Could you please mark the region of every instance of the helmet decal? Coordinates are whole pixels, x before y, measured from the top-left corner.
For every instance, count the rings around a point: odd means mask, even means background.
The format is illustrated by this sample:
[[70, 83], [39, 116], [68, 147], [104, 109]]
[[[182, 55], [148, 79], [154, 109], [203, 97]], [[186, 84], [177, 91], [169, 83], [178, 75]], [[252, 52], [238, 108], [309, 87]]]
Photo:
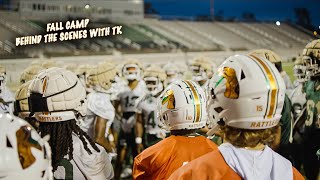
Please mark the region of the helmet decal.
[[32, 128], [30, 126], [26, 125], [24, 126], [22, 126], [16, 133], [17, 141], [18, 153], [20, 162], [23, 169], [25, 169], [32, 165], [36, 160], [31, 151], [31, 148], [35, 148], [41, 150], [43, 150], [42, 149], [39, 143], [31, 137], [31, 132]]
[[235, 70], [232, 68], [228, 67], [224, 67], [223, 70], [222, 75], [226, 80], [226, 89], [224, 93], [224, 96], [228, 98], [234, 99], [238, 99], [239, 98], [239, 94], [240, 90], [239, 87], [239, 83], [237, 79]]
[[167, 104], [167, 108], [170, 109], [174, 109], [175, 107], [175, 103], [174, 92], [171, 90], [167, 90], [169, 91], [166, 91], [162, 100], [162, 104], [163, 106], [166, 102]]

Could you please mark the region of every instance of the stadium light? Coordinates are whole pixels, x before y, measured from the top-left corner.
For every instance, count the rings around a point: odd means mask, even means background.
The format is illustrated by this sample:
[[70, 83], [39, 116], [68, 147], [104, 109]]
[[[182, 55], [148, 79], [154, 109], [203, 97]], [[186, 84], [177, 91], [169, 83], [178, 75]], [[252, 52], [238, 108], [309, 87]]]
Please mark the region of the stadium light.
[[90, 5], [88, 3], [86, 6], [85, 4], [85, 9], [89, 9], [90, 7]]
[[281, 25], [280, 21], [276, 21], [276, 25], [279, 26]]

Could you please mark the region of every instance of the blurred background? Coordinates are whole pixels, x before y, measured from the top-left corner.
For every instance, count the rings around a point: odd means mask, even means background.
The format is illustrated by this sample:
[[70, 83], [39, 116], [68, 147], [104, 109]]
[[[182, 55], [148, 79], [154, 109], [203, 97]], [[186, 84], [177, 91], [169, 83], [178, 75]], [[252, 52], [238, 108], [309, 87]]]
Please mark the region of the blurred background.
[[[188, 60], [200, 55], [208, 57], [217, 65], [227, 57], [237, 53], [244, 54], [254, 49], [263, 48], [271, 49], [282, 56], [284, 68], [293, 80], [292, 71], [293, 62], [301, 53], [304, 46], [312, 40], [320, 37], [320, 14], [318, 8], [320, 4], [320, 0], [173, 0], [42, 0], [0, 0], [0, 64], [7, 66], [8, 80], [8, 85], [14, 89], [19, 82], [20, 73], [33, 61], [41, 61], [52, 60], [62, 65], [69, 63], [96, 63], [103, 60], [110, 59], [120, 62], [128, 58], [138, 59], [148, 64], [164, 64], [170, 61], [174, 62], [187, 69]], [[122, 25], [122, 35], [68, 41], [35, 45], [21, 46], [15, 47], [15, 38], [31, 35], [46, 34], [46, 24], [50, 22], [71, 20], [83, 18], [90, 18], [89, 28], [102, 27], [117, 25]]]

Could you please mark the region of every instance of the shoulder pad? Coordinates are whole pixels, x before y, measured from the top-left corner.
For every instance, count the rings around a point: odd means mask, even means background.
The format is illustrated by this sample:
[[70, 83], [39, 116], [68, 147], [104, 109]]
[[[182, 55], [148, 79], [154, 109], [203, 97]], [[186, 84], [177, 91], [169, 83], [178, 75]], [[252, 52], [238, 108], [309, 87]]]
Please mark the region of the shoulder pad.
[[95, 114], [105, 119], [109, 120], [113, 120], [115, 116], [115, 110], [112, 104], [111, 104], [109, 95], [102, 93], [93, 92], [88, 95], [88, 109], [92, 111]]

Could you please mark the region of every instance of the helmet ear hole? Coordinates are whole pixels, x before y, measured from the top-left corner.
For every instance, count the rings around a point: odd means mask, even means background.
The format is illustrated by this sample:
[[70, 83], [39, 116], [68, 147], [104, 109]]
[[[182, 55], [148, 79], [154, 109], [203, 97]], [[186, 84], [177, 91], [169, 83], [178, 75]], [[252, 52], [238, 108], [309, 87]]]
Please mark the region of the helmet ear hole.
[[213, 109], [218, 113], [219, 113], [223, 111], [223, 108], [221, 107], [217, 107]]
[[6, 141], [7, 147], [12, 148], [12, 146], [7, 136], [6, 139], [7, 143]]

